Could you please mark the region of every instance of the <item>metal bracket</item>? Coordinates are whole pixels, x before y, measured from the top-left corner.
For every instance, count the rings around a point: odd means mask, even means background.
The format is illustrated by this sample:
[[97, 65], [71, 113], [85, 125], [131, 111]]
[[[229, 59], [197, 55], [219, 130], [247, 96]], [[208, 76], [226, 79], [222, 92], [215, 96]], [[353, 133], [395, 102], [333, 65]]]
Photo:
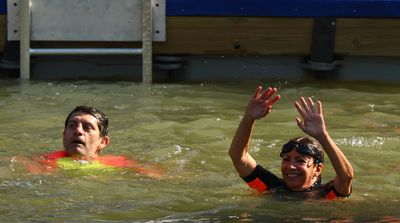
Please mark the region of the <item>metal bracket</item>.
[[160, 54], [154, 56], [154, 61], [153, 61], [155, 69], [156, 68], [162, 70], [174, 70], [182, 68], [188, 56], [189, 55], [181, 54]]
[[312, 37], [312, 42], [310, 55], [308, 59], [300, 65], [305, 69], [319, 71], [332, 71], [343, 61], [339, 60], [335, 60], [335, 53], [334, 55], [335, 47], [336, 19], [331, 18], [318, 18], [314, 19], [314, 23]]

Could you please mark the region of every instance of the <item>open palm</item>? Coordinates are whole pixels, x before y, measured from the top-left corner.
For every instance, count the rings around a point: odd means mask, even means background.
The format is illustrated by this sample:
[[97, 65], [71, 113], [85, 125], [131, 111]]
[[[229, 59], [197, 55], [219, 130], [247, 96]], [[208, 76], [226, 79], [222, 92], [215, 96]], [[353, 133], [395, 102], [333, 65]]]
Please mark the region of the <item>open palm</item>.
[[262, 88], [259, 86], [250, 100], [247, 106], [246, 111], [246, 115], [254, 119], [259, 119], [264, 117], [271, 111], [272, 107], [273, 104], [277, 102], [280, 98], [280, 96], [276, 94], [278, 89], [274, 88], [268, 87], [265, 91], [261, 92]]
[[301, 117], [296, 119], [298, 126], [306, 133], [315, 138], [317, 138], [326, 132], [326, 129], [323, 114], [322, 107], [322, 103], [319, 101], [317, 101], [317, 110], [313, 101], [309, 96], [306, 101], [305, 97], [301, 97], [300, 102], [296, 101], [295, 106], [299, 113]]

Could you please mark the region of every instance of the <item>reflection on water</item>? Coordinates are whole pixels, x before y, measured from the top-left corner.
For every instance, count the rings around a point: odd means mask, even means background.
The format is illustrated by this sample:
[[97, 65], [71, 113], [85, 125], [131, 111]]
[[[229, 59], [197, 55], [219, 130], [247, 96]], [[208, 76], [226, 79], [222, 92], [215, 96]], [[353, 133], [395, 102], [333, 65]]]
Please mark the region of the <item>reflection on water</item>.
[[[279, 174], [279, 148], [289, 138], [302, 134], [295, 124], [296, 111], [292, 102], [301, 95], [312, 96], [323, 101], [327, 125], [333, 137], [351, 161], [356, 173], [351, 199], [330, 202], [320, 201], [284, 201], [271, 197], [257, 195], [247, 187], [237, 175], [227, 154], [230, 143], [245, 106], [257, 83], [218, 84], [159, 84], [152, 86], [130, 83], [77, 82], [26, 82], [2, 80], [0, 84], [0, 156], [0, 219], [4, 221], [69, 221], [92, 222], [106, 221], [183, 222], [300, 221], [304, 222], [355, 221], [386, 222], [400, 220], [400, 165], [398, 161], [400, 154], [400, 94], [397, 86], [373, 85], [368, 84], [316, 83], [307, 85], [286, 83], [272, 83], [280, 88], [281, 100], [267, 119], [258, 122], [251, 145], [252, 153], [260, 163]], [[157, 162], [168, 172], [169, 179], [155, 180], [125, 170], [107, 171], [61, 170], [51, 175], [29, 175], [21, 166], [16, 155], [32, 155], [60, 149], [62, 145], [61, 137], [65, 116], [77, 105], [91, 105], [107, 113], [110, 119], [111, 146], [104, 153], [124, 155], [145, 162]], [[323, 180], [331, 179], [334, 173], [329, 164], [323, 175]]]

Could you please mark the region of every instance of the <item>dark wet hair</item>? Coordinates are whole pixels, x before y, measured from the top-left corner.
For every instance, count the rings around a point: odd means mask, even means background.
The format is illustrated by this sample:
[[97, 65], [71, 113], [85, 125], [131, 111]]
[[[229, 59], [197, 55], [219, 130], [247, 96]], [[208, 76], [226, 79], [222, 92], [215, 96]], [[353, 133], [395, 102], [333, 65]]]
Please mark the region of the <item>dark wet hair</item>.
[[314, 158], [316, 164], [317, 163], [323, 163], [324, 161], [324, 153], [322, 147], [318, 141], [312, 138], [304, 137], [296, 137], [296, 138], [289, 140], [289, 142], [284, 145], [283, 146], [280, 155], [282, 158], [284, 154], [290, 152], [294, 147], [300, 154], [307, 155], [308, 155]]
[[[284, 154], [290, 152], [294, 147], [300, 153], [304, 155], [308, 155], [313, 157], [314, 158], [314, 162], [315, 164], [324, 163], [324, 152], [322, 148], [322, 147], [318, 141], [312, 138], [304, 137], [297, 137], [290, 140], [284, 145], [283, 146], [280, 155], [282, 158]], [[317, 180], [318, 184], [322, 182], [322, 177], [323, 176], [319, 175]]]
[[70, 112], [65, 121], [65, 129], [66, 129], [68, 122], [71, 116], [75, 113], [84, 113], [89, 114], [96, 118], [98, 127], [100, 131], [100, 136], [102, 137], [107, 136], [109, 131], [108, 126], [108, 117], [102, 112], [95, 108], [87, 106], [77, 106], [75, 109]]

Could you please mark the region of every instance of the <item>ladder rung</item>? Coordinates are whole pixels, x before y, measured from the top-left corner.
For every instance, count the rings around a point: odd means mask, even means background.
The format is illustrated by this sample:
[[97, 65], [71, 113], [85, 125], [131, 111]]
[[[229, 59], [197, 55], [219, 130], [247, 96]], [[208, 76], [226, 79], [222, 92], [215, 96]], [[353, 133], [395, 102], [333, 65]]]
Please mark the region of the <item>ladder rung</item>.
[[32, 55], [139, 55], [143, 53], [143, 49], [141, 48], [30, 48], [29, 50], [29, 54]]

